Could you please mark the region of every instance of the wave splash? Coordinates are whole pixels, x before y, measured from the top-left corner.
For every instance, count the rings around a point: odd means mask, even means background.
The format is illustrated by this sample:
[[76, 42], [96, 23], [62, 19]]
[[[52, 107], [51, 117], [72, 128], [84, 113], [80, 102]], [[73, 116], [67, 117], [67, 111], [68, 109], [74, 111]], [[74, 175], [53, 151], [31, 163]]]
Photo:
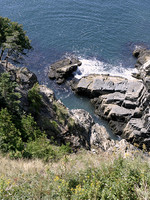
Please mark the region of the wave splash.
[[90, 74], [109, 74], [115, 76], [120, 76], [124, 77], [128, 79], [135, 79], [132, 77], [132, 73], [137, 73], [137, 69], [135, 68], [124, 68], [121, 63], [118, 65], [113, 65], [100, 61], [95, 58], [91, 59], [87, 59], [83, 58], [80, 57], [79, 59], [82, 63], [82, 65], [78, 67], [78, 70], [74, 73], [75, 77], [75, 78], [79, 79], [83, 77], [84, 76], [88, 76]]

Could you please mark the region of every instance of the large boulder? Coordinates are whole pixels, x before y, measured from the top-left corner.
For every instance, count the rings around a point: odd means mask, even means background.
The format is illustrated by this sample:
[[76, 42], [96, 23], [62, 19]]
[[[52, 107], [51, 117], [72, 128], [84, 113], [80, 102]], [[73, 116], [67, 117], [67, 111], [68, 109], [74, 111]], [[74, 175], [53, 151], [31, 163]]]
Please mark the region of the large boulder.
[[77, 67], [81, 65], [82, 64], [78, 59], [74, 58], [68, 58], [61, 60], [51, 65], [49, 71], [48, 75], [50, 79], [56, 79], [56, 81], [58, 84], [62, 84], [65, 80], [67, 78], [72, 75], [73, 72], [77, 70]]
[[115, 145], [115, 141], [113, 140], [111, 140], [110, 136], [106, 130], [107, 129], [103, 126], [100, 126], [100, 125], [96, 123], [96, 124], [93, 125], [91, 130], [91, 134], [90, 141], [91, 148], [96, 148], [97, 146], [97, 148], [102, 150], [105, 151], [106, 151], [111, 147]]

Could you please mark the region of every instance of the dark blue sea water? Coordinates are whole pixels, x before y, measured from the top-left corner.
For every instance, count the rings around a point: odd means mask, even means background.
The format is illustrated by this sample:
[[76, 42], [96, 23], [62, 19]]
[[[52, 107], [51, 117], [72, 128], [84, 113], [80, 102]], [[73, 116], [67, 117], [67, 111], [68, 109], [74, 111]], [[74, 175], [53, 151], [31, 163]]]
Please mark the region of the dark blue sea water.
[[38, 75], [38, 77], [41, 83], [47, 83], [49, 87], [54, 89], [57, 97], [61, 98], [64, 103], [70, 108], [78, 108], [82, 107], [92, 112], [91, 107], [87, 100], [74, 96], [68, 89], [61, 86], [59, 87], [53, 82], [48, 80], [46, 75], [48, 66], [57, 60], [65, 56], [74, 55], [79, 56], [83, 64], [80, 69], [82, 75], [93, 73], [105, 73], [120, 74], [127, 77], [130, 77], [131, 72], [134, 71], [134, 65], [135, 61], [132, 55], [132, 50], [136, 45], [140, 45], [150, 47], [150, 4], [148, 0], [125, 0], [127, 1], [119, 0], [54, 0], [0, 0], [0, 16], [7, 17], [22, 24], [32, 42], [34, 49], [24, 61], [27, 66]]

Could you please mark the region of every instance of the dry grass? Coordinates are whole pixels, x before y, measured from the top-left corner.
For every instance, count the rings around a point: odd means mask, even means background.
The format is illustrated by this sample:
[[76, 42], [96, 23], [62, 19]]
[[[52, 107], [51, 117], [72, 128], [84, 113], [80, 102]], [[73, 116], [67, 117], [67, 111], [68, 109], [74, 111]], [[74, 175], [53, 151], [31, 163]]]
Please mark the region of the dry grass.
[[[98, 154], [94, 154], [89, 151], [82, 150], [82, 151], [65, 156], [57, 162], [44, 163], [40, 160], [25, 160], [21, 159], [15, 160], [11, 160], [10, 158], [0, 155], [0, 199], [8, 200], [11, 199], [49, 199], [86, 199], [82, 197], [87, 195], [91, 196], [88, 199], [98, 199], [93, 197], [92, 196], [94, 190], [95, 192], [95, 188], [91, 188], [91, 186], [86, 184], [96, 184], [98, 180], [97, 175], [99, 176], [102, 173], [103, 180], [105, 180], [105, 175], [109, 185], [109, 173], [112, 173], [113, 167], [115, 162], [118, 155], [106, 153], [102, 152]], [[125, 162], [125, 166], [129, 166], [130, 169], [137, 170], [141, 177], [141, 186], [135, 182], [136, 188], [134, 189], [137, 196], [139, 200], [148, 200], [150, 197], [150, 191], [149, 193], [150, 185], [150, 176], [148, 171], [147, 173], [147, 167], [145, 167], [144, 163], [148, 163], [150, 168], [150, 162], [149, 158], [144, 158], [134, 159], [133, 157], [129, 157]], [[71, 188], [68, 190], [68, 185], [70, 180], [75, 180], [81, 182], [76, 189]], [[116, 176], [115, 185], [117, 180], [121, 183], [124, 191], [126, 186], [124, 181]], [[121, 175], [123, 172], [123, 176], [129, 173], [128, 169], [122, 168]], [[94, 178], [92, 178], [90, 170], [88, 173], [88, 169], [96, 170], [95, 173]], [[64, 195], [71, 195], [68, 191], [72, 191], [74, 196], [67, 197]], [[84, 177], [91, 177], [89, 180], [86, 178], [84, 183]], [[118, 165], [113, 169], [118, 171]], [[114, 189], [118, 191], [117, 184]], [[98, 190], [99, 185], [95, 186]], [[115, 171], [114, 170], [115, 174], [120, 172]], [[113, 195], [113, 191], [109, 194]], [[82, 190], [84, 193], [80, 194]], [[83, 184], [82, 188], [79, 187]], [[103, 172], [103, 166], [105, 167]], [[110, 181], [110, 187], [111, 185], [111, 179]], [[114, 199], [111, 196], [110, 199]], [[127, 199], [123, 197], [122, 199]], [[76, 196], [77, 194], [78, 191], [78, 196]], [[112, 181], [112, 185], [114, 184]], [[105, 188], [109, 191], [109, 189]], [[63, 196], [62, 198], [59, 196]]]
[[80, 170], [84, 170], [88, 168], [96, 168], [103, 164], [104, 162], [106, 163], [109, 161], [114, 160], [114, 156], [109, 155], [109, 156], [105, 153], [98, 154], [94, 154], [89, 151], [82, 150], [82, 151], [65, 156], [57, 162], [51, 162], [45, 163], [38, 159], [32, 160], [19, 159], [17, 160], [12, 160], [8, 157], [4, 157], [0, 154], [0, 174], [1, 174], [12, 177], [15, 174], [20, 174], [25, 173], [23, 174], [34, 173], [40, 173], [44, 171], [49, 169], [54, 173], [61, 173], [64, 169], [64, 167], [66, 171], [72, 172], [76, 172]]
[[[86, 170], [88, 168], [98, 168], [101, 166], [112, 163], [119, 155], [120, 154], [109, 154], [105, 152], [102, 152], [98, 154], [95, 154], [89, 151], [83, 150], [82, 150], [77, 153], [73, 153], [69, 155], [63, 157], [63, 158], [56, 162], [51, 162], [45, 163], [38, 159], [32, 160], [20, 159], [16, 160], [12, 160], [8, 157], [4, 157], [0, 154], [0, 174], [4, 174], [11, 177], [15, 174], [24, 174], [41, 173], [45, 171], [45, 170], [49, 170], [53, 173], [56, 174], [60, 174], [65, 171], [67, 173], [75, 173], [82, 170]], [[149, 163], [150, 165], [150, 157], [143, 157], [143, 161]]]

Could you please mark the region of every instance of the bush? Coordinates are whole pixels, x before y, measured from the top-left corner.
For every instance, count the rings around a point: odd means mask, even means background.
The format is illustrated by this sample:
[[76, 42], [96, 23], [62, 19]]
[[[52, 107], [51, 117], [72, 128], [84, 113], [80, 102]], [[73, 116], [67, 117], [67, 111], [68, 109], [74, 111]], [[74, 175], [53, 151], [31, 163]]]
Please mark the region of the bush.
[[65, 155], [72, 152], [72, 150], [70, 146], [70, 143], [69, 142], [64, 145], [64, 144], [61, 145], [59, 150], [63, 156], [64, 155]]
[[33, 117], [32, 117], [30, 113], [29, 115], [25, 116], [27, 115], [23, 115], [21, 121], [21, 125], [22, 129], [21, 127], [22, 137], [23, 141], [26, 142], [34, 141], [35, 139], [39, 137], [43, 134], [38, 127], [36, 122], [35, 122]]
[[30, 109], [31, 113], [36, 114], [38, 114], [42, 105], [42, 97], [39, 92], [39, 84], [37, 83], [35, 83], [33, 87], [28, 91], [28, 99], [30, 107]]
[[12, 117], [9, 113], [7, 109], [7, 108], [0, 110], [0, 148], [2, 151], [3, 152], [14, 151], [19, 150], [20, 152], [23, 148], [23, 145], [20, 131], [16, 128], [14, 123], [12, 121]]
[[35, 139], [34, 141], [31, 141], [27, 143], [24, 151], [23, 156], [29, 158], [33, 158], [31, 159], [37, 158], [41, 159], [45, 161], [49, 161], [50, 160], [55, 159], [56, 155], [55, 151], [52, 148], [47, 138], [44, 135], [40, 137]]
[[[15, 91], [16, 87], [17, 87], [17, 83], [12, 81], [9, 73], [3, 73], [0, 78], [0, 101], [1, 105], [0, 109], [0, 150], [5, 153], [8, 153], [11, 158], [19, 158], [23, 157], [28, 158], [38, 158], [42, 159], [46, 161], [53, 159], [59, 159], [63, 156], [71, 152], [69, 144], [55, 147], [55, 146], [50, 144], [46, 137], [46, 134], [42, 132], [38, 127], [37, 124], [31, 114], [27, 115], [21, 112], [19, 105], [20, 102], [19, 99], [21, 95]], [[37, 114], [42, 106], [42, 97], [39, 92], [39, 85], [35, 84], [28, 92], [28, 98], [30, 105], [30, 109], [33, 114]], [[56, 121], [50, 120], [48, 123], [51, 125], [53, 133], [58, 131], [58, 125]], [[61, 109], [61, 113], [63, 113], [61, 117], [65, 115]]]
[[17, 83], [11, 80], [11, 77], [9, 73], [3, 73], [0, 77], [0, 97], [2, 104], [6, 105], [6, 107], [14, 113], [20, 112], [19, 111], [19, 106], [20, 100], [19, 100], [21, 97], [20, 93], [16, 92], [15, 90], [17, 86]]

